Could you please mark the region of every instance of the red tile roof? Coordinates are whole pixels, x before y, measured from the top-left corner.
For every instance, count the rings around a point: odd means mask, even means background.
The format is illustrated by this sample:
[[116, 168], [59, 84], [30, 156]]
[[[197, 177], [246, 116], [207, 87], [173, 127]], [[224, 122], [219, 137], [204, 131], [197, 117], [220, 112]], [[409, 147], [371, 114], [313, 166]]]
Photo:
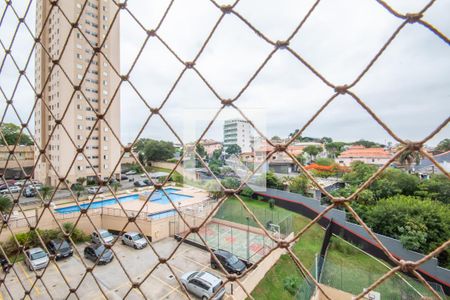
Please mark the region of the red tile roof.
[[391, 154], [383, 148], [366, 148], [363, 146], [357, 145], [351, 147], [347, 150], [342, 152], [339, 157], [340, 158], [353, 158], [357, 157], [374, 158], [390, 158]]

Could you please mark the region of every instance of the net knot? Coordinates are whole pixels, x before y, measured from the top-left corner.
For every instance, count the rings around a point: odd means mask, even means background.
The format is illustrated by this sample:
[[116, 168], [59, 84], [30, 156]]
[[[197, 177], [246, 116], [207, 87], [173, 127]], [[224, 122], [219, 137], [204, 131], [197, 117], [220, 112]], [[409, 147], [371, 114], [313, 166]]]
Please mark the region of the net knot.
[[138, 282], [133, 282], [132, 284], [132, 288], [136, 289], [140, 287], [140, 283]]
[[287, 146], [284, 144], [276, 144], [275, 147], [276, 152], [284, 152], [286, 150]]
[[338, 205], [342, 205], [343, 203], [347, 202], [347, 199], [343, 197], [335, 197], [337, 198], [333, 198], [332, 201], [334, 204]]
[[233, 100], [231, 99], [222, 99], [221, 102], [224, 106], [228, 106], [232, 104], [233, 102]]
[[198, 233], [199, 229], [199, 227], [191, 227], [190, 230], [191, 233]]
[[287, 249], [289, 246], [290, 245], [289, 242], [282, 240], [280, 241], [278, 241], [278, 247], [282, 249]]
[[418, 142], [414, 142], [408, 141], [406, 145], [406, 148], [411, 151], [420, 151], [420, 150], [422, 147], [422, 143]]
[[340, 94], [346, 94], [348, 89], [348, 86], [347, 85], [344, 85], [340, 86], [336, 86], [335, 88], [335, 92], [339, 93]]
[[237, 280], [237, 275], [235, 274], [229, 274], [228, 273], [227, 278], [230, 282], [233, 282]]
[[402, 272], [406, 273], [410, 273], [415, 270], [415, 267], [414, 262], [410, 261], [400, 260], [400, 268]]
[[224, 192], [225, 195], [230, 196], [234, 195], [236, 192], [234, 189], [225, 189]]
[[279, 49], [284, 49], [289, 45], [289, 41], [285, 41], [280, 40], [276, 41], [276, 48]]
[[185, 62], [185, 64], [186, 68], [190, 69], [194, 67], [195, 63], [196, 62]]
[[121, 3], [118, 4], [119, 9], [125, 9], [127, 5], [127, 3], [125, 2]]
[[128, 217], [128, 221], [131, 223], [134, 223], [136, 221], [136, 217], [134, 216], [130, 216], [132, 217]]
[[230, 5], [223, 5], [219, 8], [221, 9], [223, 13], [227, 14], [231, 12], [233, 7]]
[[156, 31], [153, 29], [149, 30], [146, 31], [148, 36], [156, 36]]
[[423, 14], [421, 13], [408, 13], [405, 15], [408, 22], [408, 23], [412, 23], [411, 24], [416, 22], [422, 18], [423, 16]]
[[154, 114], [159, 114], [159, 108], [150, 108], [151, 113]]
[[166, 264], [167, 262], [167, 258], [160, 257], [159, 259], [159, 263], [162, 264]]
[[155, 183], [154, 185], [155, 189], [156, 189], [160, 190], [163, 186], [162, 183]]

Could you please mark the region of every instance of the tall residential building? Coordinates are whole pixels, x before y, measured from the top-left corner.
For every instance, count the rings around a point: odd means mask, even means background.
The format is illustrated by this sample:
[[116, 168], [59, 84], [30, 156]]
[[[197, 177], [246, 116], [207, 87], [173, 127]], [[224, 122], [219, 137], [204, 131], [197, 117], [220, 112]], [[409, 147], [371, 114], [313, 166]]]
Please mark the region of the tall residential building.
[[[111, 129], [120, 137], [120, 103], [119, 92], [115, 93], [121, 78], [113, 71], [112, 64], [118, 71], [120, 64], [119, 43], [120, 39], [118, 15], [112, 24], [117, 7], [111, 0], [89, 0], [84, 7], [85, 0], [58, 1], [58, 7], [52, 8], [49, 0], [38, 0], [36, 4], [36, 36], [40, 36], [41, 45], [37, 45], [35, 56], [35, 69], [36, 91], [40, 93], [35, 110], [35, 136], [37, 144], [44, 148], [49, 158], [40, 157], [34, 173], [35, 178], [47, 184], [56, 185], [60, 177], [64, 177], [68, 172], [67, 181], [74, 183], [78, 177], [95, 178], [94, 169], [102, 178], [110, 176], [119, 160], [121, 151], [120, 144], [112, 134]], [[80, 14], [79, 27], [71, 32], [71, 23], [75, 23]], [[107, 34], [106, 40], [101, 49], [101, 54], [95, 52], [92, 48], [101, 46]], [[96, 122], [98, 114], [103, 115], [110, 127], [103, 121]], [[83, 154], [77, 154], [76, 147], [84, 148]], [[115, 170], [114, 175], [120, 175], [120, 167]], [[86, 68], [88, 69], [85, 78], [81, 84]], [[89, 132], [94, 128], [92, 135], [88, 138]], [[66, 130], [56, 124], [62, 123]], [[91, 162], [92, 167], [88, 164], [87, 159]], [[88, 65], [93, 55], [92, 63]], [[39, 152], [35, 156], [38, 160]]]
[[251, 151], [252, 137], [252, 128], [249, 122], [244, 120], [236, 119], [226, 120], [224, 123], [224, 141], [223, 145], [225, 150], [231, 145], [236, 144], [240, 147], [242, 152], [247, 152]]

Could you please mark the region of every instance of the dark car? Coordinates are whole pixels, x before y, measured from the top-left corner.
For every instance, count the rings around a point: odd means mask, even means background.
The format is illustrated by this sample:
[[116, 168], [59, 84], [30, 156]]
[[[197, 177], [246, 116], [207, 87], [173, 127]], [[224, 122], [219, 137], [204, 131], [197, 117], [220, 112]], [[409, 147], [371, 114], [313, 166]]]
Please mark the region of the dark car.
[[1, 256], [0, 259], [0, 264], [4, 272], [7, 273], [9, 271], [10, 267], [10, 266], [7, 259], [6, 258]]
[[38, 194], [37, 193], [36, 189], [35, 189], [31, 187], [28, 187], [23, 190], [22, 195], [27, 198], [34, 197]]
[[126, 175], [124, 174], [121, 174], [120, 180], [127, 180], [130, 178]]
[[[234, 273], [240, 275], [246, 268], [246, 267], [245, 263], [238, 258], [233, 254], [225, 250], [219, 250], [221, 249], [214, 251], [214, 253], [218, 260], [221, 265], [230, 273]], [[212, 255], [211, 258], [211, 268], [215, 269], [218, 268], [217, 262], [216, 261]]]
[[139, 180], [134, 182], [134, 186], [137, 187], [141, 187], [150, 186], [152, 185], [151, 181], [147, 179], [142, 179], [144, 180]]
[[55, 255], [56, 259], [61, 259], [72, 256], [73, 254], [73, 250], [70, 244], [65, 240], [62, 240], [56, 239], [50, 241], [47, 246], [50, 253]]
[[85, 258], [90, 260], [94, 262], [98, 262], [99, 265], [110, 263], [113, 259], [114, 258], [113, 253], [110, 249], [104, 248], [106, 247], [102, 244], [91, 244], [84, 249], [84, 254]]

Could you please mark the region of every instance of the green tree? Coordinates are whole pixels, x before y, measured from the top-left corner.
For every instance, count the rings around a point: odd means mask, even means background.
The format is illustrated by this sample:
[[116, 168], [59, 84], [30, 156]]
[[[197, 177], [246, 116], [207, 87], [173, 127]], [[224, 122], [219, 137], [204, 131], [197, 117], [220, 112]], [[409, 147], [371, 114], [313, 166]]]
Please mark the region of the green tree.
[[212, 173], [217, 176], [220, 175], [221, 171], [221, 170], [220, 166], [215, 163], [209, 163], [209, 165], [208, 165]]
[[148, 140], [145, 144], [143, 152], [144, 152], [144, 156], [147, 163], [147, 164], [152, 161], [164, 161], [168, 159], [173, 157], [175, 152], [175, 147], [174, 147], [172, 142], [152, 140]]
[[115, 193], [117, 193], [118, 189], [121, 187], [121, 183], [118, 181], [113, 181], [110, 185], [114, 192]]
[[239, 180], [236, 178], [229, 177], [224, 179], [221, 182], [224, 187], [228, 189], [237, 189], [240, 185], [241, 184]]
[[74, 192], [78, 199], [79, 197], [80, 199], [80, 197], [82, 193], [85, 189], [83, 185], [79, 184], [73, 184], [71, 188], [72, 192]]
[[304, 175], [299, 175], [292, 179], [289, 186], [289, 190], [294, 193], [298, 193], [303, 195], [307, 195], [307, 192], [309, 184], [309, 179]]
[[84, 185], [87, 179], [85, 178], [87, 177], [80, 177], [76, 179], [77, 183], [81, 185]]
[[352, 143], [354, 145], [359, 145], [363, 146], [367, 148], [375, 148], [384, 146], [380, 144], [375, 142], [362, 139], [361, 139], [357, 141]]
[[32, 140], [24, 131], [20, 135], [21, 127], [15, 124], [11, 123], [3, 123], [0, 127], [0, 131], [1, 131], [4, 138], [0, 138], [0, 145], [13, 145], [17, 144], [22, 145], [33, 145], [33, 141]]
[[330, 137], [322, 137], [321, 142], [325, 144], [328, 144], [333, 142], [333, 139]]
[[212, 154], [211, 159], [214, 160], [220, 161], [221, 155], [222, 157], [223, 148], [218, 149], [214, 150]]
[[276, 135], [272, 137], [271, 140], [271, 141], [276, 142], [281, 142], [281, 138], [278, 136]]
[[326, 166], [330, 166], [336, 163], [335, 162], [333, 159], [327, 158], [319, 158], [317, 159], [316, 159], [315, 163], [319, 165]]
[[224, 196], [224, 192], [222, 187], [220, 185], [216, 180], [210, 180], [206, 185], [206, 190], [208, 191], [209, 197], [216, 200]]
[[201, 157], [204, 158], [207, 156], [207, 153], [203, 145], [201, 144], [197, 144], [196, 149], [197, 154]]
[[302, 154], [304, 153], [300, 153], [300, 154], [296, 156], [296, 158], [299, 162], [300, 164], [304, 165], [306, 164], [306, 160], [304, 155]]
[[439, 142], [439, 143], [435, 149], [437, 151], [441, 152], [445, 152], [450, 151], [450, 139], [448, 138], [447, 138], [443, 140]]
[[233, 144], [229, 146], [226, 149], [226, 153], [229, 155], [233, 155], [233, 154], [237, 155], [241, 154], [241, 148], [240, 146], [236, 144]]
[[[446, 241], [450, 239], [450, 207], [440, 202], [427, 199], [423, 199], [412, 196], [397, 195], [389, 198], [380, 200], [374, 205], [369, 207], [363, 218], [367, 223], [375, 232], [406, 241], [405, 247], [412, 247], [417, 251], [424, 253], [428, 253]], [[443, 266], [448, 265], [449, 249], [437, 257]]]
[[265, 178], [266, 182], [266, 186], [269, 188], [279, 189], [283, 189], [283, 184], [279, 178], [277, 177], [273, 171], [269, 170], [266, 174]]
[[1, 194], [0, 199], [0, 212], [2, 212], [4, 214], [9, 213], [10, 210], [12, 206], [12, 202], [10, 198], [6, 196], [2, 196]]
[[343, 176], [343, 181], [348, 184], [353, 185], [360, 185], [365, 182], [376, 172], [378, 168], [376, 166], [367, 164], [364, 163], [359, 161], [356, 161], [351, 163], [351, 171]]
[[42, 197], [43, 201], [47, 201], [51, 195], [52, 195], [54, 190], [52, 186], [47, 185], [43, 185], [41, 188], [40, 192]]
[[314, 160], [318, 154], [322, 152], [322, 147], [313, 145], [308, 145], [310, 146], [305, 147], [303, 151], [309, 155], [312, 160]]
[[444, 175], [438, 174], [431, 176], [429, 180], [424, 180], [418, 184], [418, 189], [415, 193], [415, 195], [425, 198], [430, 198], [441, 202], [445, 204], [450, 204], [450, 180]]
[[325, 149], [327, 150], [328, 154], [328, 156], [334, 159], [335, 158], [339, 156], [344, 150], [346, 143], [342, 142], [333, 142], [325, 144]]

